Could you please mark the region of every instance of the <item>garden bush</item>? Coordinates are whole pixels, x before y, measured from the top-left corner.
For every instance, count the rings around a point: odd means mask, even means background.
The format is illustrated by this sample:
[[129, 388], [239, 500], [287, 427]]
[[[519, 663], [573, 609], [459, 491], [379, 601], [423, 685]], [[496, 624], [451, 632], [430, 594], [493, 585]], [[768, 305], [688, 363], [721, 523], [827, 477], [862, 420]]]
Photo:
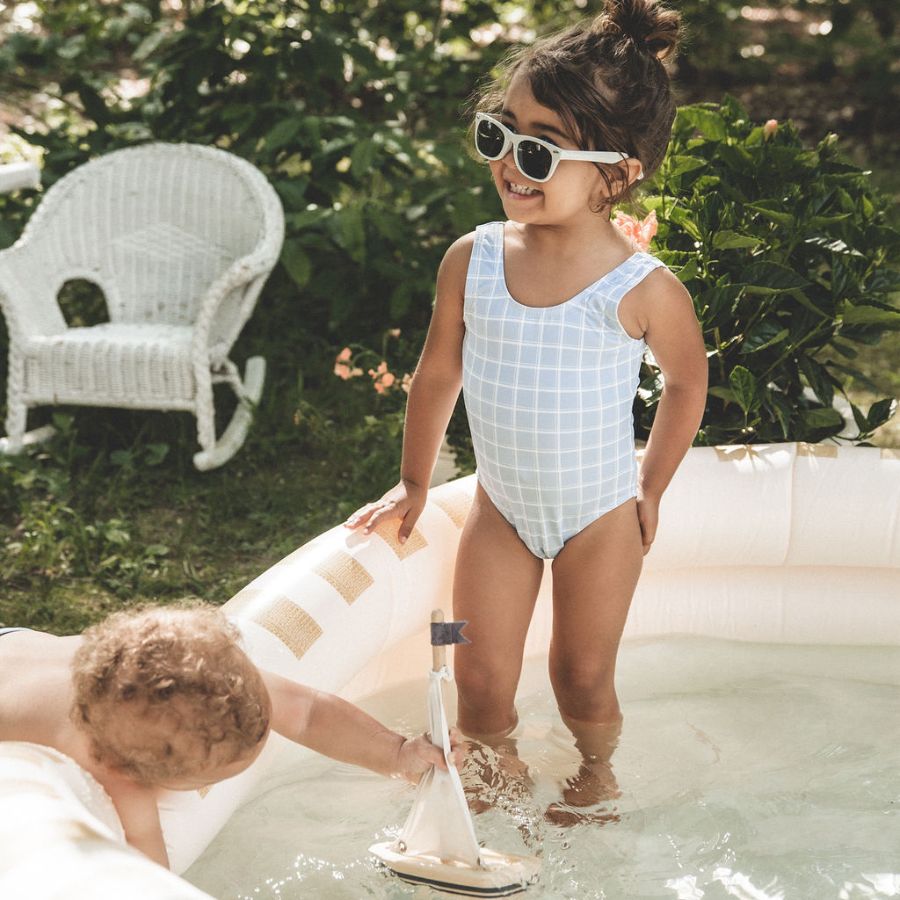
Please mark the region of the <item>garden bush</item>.
[[[656, 211], [660, 229], [651, 250], [674, 269], [693, 297], [707, 345], [710, 367], [709, 398], [697, 444], [794, 440], [819, 441], [838, 434], [844, 427], [843, 417], [832, 407], [836, 389], [843, 394], [848, 375], [877, 390], [852, 364], [859, 344], [876, 344], [886, 331], [900, 329], [900, 312], [890, 299], [900, 288], [897, 266], [900, 235], [886, 223], [888, 200], [872, 188], [868, 173], [841, 159], [836, 135], [829, 134], [814, 148], [805, 148], [790, 122], [755, 124], [737, 100], [728, 96], [722, 104], [699, 104], [679, 108], [667, 159], [650, 184], [643, 206]], [[635, 414], [639, 436], [648, 434], [662, 382], [655, 365], [647, 363]], [[884, 397], [864, 412], [851, 404], [858, 432], [851, 440], [864, 443], [893, 413], [897, 400]]]

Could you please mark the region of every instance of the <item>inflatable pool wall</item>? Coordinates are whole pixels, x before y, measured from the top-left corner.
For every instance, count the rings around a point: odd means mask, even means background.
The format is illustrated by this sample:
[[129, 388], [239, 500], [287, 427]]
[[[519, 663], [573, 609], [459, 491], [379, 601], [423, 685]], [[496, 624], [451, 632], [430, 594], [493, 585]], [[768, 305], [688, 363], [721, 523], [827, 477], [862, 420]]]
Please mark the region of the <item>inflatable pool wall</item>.
[[[691, 448], [661, 500], [658, 533], [644, 565], [626, 628], [625, 638], [686, 634], [769, 642], [866, 644], [895, 644], [900, 630], [900, 450], [798, 443]], [[427, 634], [430, 610], [438, 606], [450, 611], [453, 559], [474, 489], [474, 475], [431, 489], [427, 506], [408, 541], [401, 546], [396, 537], [396, 523], [386, 523], [368, 536], [338, 526], [309, 542], [254, 580], [223, 607], [241, 628], [250, 656], [261, 666], [351, 699], [421, 675], [430, 662]], [[239, 804], [251, 796], [284, 742], [276, 735], [251, 770], [201, 792], [170, 792], [161, 803], [161, 817], [174, 871], [182, 872], [198, 857]], [[526, 646], [527, 655], [545, 654], [550, 632], [549, 578], [545, 579]], [[0, 897], [15, 897], [3, 889], [6, 877], [17, 868], [15, 857], [0, 850]], [[107, 836], [107, 852], [128, 855], [129, 871], [145, 862]], [[144, 893], [148, 899], [204, 896], [183, 882], [186, 893]], [[38, 885], [27, 896], [31, 900], [57, 896]], [[0, 751], [0, 791], [7, 780], [8, 765]], [[4, 846], [7, 825], [0, 825], [0, 847]]]

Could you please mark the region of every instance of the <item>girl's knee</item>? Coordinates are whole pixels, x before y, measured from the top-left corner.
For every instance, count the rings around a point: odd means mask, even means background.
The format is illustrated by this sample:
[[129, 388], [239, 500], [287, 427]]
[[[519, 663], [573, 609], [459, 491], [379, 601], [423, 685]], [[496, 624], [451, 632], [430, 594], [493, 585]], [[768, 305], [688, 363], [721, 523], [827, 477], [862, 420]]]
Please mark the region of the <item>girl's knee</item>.
[[508, 686], [501, 674], [482, 667], [457, 666], [455, 673], [458, 697], [458, 725], [468, 736], [507, 733], [518, 723], [515, 707], [515, 685]]
[[620, 718], [620, 710], [614, 684], [613, 671], [611, 666], [599, 666], [591, 661], [581, 663], [568, 660], [557, 660], [552, 662], [550, 670], [551, 681], [560, 710], [564, 716], [584, 722], [610, 722]]
[[462, 665], [458, 663], [455, 667], [455, 681], [460, 702], [472, 707], [492, 706], [509, 699], [514, 695], [515, 685], [511, 692], [505, 683], [508, 679], [504, 677], [505, 673], [495, 670], [490, 667], [479, 665]]

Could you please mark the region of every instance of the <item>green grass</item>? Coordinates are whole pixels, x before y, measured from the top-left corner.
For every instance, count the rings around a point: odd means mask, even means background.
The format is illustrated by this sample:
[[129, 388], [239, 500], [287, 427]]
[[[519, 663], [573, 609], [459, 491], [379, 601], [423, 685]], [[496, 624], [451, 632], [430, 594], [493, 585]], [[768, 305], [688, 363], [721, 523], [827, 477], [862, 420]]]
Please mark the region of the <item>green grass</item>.
[[[0, 486], [7, 484], [11, 513], [0, 518], [2, 585], [0, 592], [0, 625], [22, 625], [59, 633], [73, 633], [112, 610], [143, 601], [171, 602], [190, 596], [221, 603], [286, 554], [339, 522], [371, 494], [373, 481], [357, 478], [355, 449], [339, 440], [341, 425], [331, 422], [320, 434], [297, 432], [293, 441], [272, 445], [259, 426], [239, 455], [223, 468], [204, 473], [194, 471], [189, 457], [194, 450], [190, 416], [151, 414], [155, 431], [175, 430], [178, 447], [153, 467], [142, 463], [143, 436], [138, 414], [79, 409], [68, 432], [23, 457], [0, 459]], [[134, 438], [130, 447], [84, 449], [92, 438], [102, 445], [112, 431]]]
[[[79, 410], [64, 433], [26, 458], [0, 460], [0, 484], [24, 480], [13, 493], [24, 506], [21, 515], [7, 517], [0, 562], [4, 576], [0, 593], [0, 625], [23, 625], [62, 634], [77, 632], [112, 610], [143, 602], [172, 602], [191, 596], [221, 604], [257, 576], [304, 542], [341, 522], [355, 508], [390, 485], [396, 470], [396, 448], [378, 451], [376, 435], [369, 444], [344, 421], [307, 417], [289, 437], [274, 442], [266, 436], [267, 421], [260, 422], [238, 456], [219, 470], [200, 474], [192, 468], [193, 433], [191, 417], [90, 410]], [[886, 397], [900, 395], [900, 333], [867, 350], [855, 361]], [[161, 462], [146, 465], [147, 449], [167, 430], [175, 433], [174, 447]], [[900, 447], [900, 416], [876, 433], [875, 445]], [[878, 396], [851, 389], [851, 400], [866, 407]], [[92, 539], [79, 538], [89, 526], [97, 533]]]

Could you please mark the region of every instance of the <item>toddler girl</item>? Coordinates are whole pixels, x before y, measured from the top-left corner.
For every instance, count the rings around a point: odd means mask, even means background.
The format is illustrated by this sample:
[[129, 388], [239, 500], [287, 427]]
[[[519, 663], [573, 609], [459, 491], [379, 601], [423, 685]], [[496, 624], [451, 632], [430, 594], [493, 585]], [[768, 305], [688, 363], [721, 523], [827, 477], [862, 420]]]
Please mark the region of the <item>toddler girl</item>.
[[[635, 249], [610, 221], [611, 209], [658, 169], [666, 151], [675, 112], [665, 60], [681, 38], [680, 15], [649, 0], [608, 0], [602, 15], [512, 54], [497, 80], [476, 98], [473, 128], [475, 150], [486, 160], [507, 220], [488, 222], [451, 244], [438, 270], [433, 318], [409, 393], [400, 481], [379, 500], [358, 510], [345, 524], [370, 531], [385, 519], [398, 519], [399, 540], [406, 540], [423, 508], [435, 457], [462, 387], [477, 463], [477, 492], [461, 537], [454, 582], [454, 618], [468, 620], [469, 643], [456, 649], [460, 730], [488, 742], [502, 741], [517, 725], [515, 698], [526, 634], [547, 558], [552, 560], [554, 617], [549, 659], [551, 681], [561, 714], [586, 762], [565, 798], [574, 805], [591, 803], [609, 781], [608, 762], [622, 719], [613, 679], [617, 649], [644, 557], [655, 537], [660, 499], [698, 430], [705, 406], [708, 362], [690, 294], [658, 258]], [[649, 346], [664, 376], [664, 386], [639, 474], [635, 460], [632, 408], [644, 349]]]

